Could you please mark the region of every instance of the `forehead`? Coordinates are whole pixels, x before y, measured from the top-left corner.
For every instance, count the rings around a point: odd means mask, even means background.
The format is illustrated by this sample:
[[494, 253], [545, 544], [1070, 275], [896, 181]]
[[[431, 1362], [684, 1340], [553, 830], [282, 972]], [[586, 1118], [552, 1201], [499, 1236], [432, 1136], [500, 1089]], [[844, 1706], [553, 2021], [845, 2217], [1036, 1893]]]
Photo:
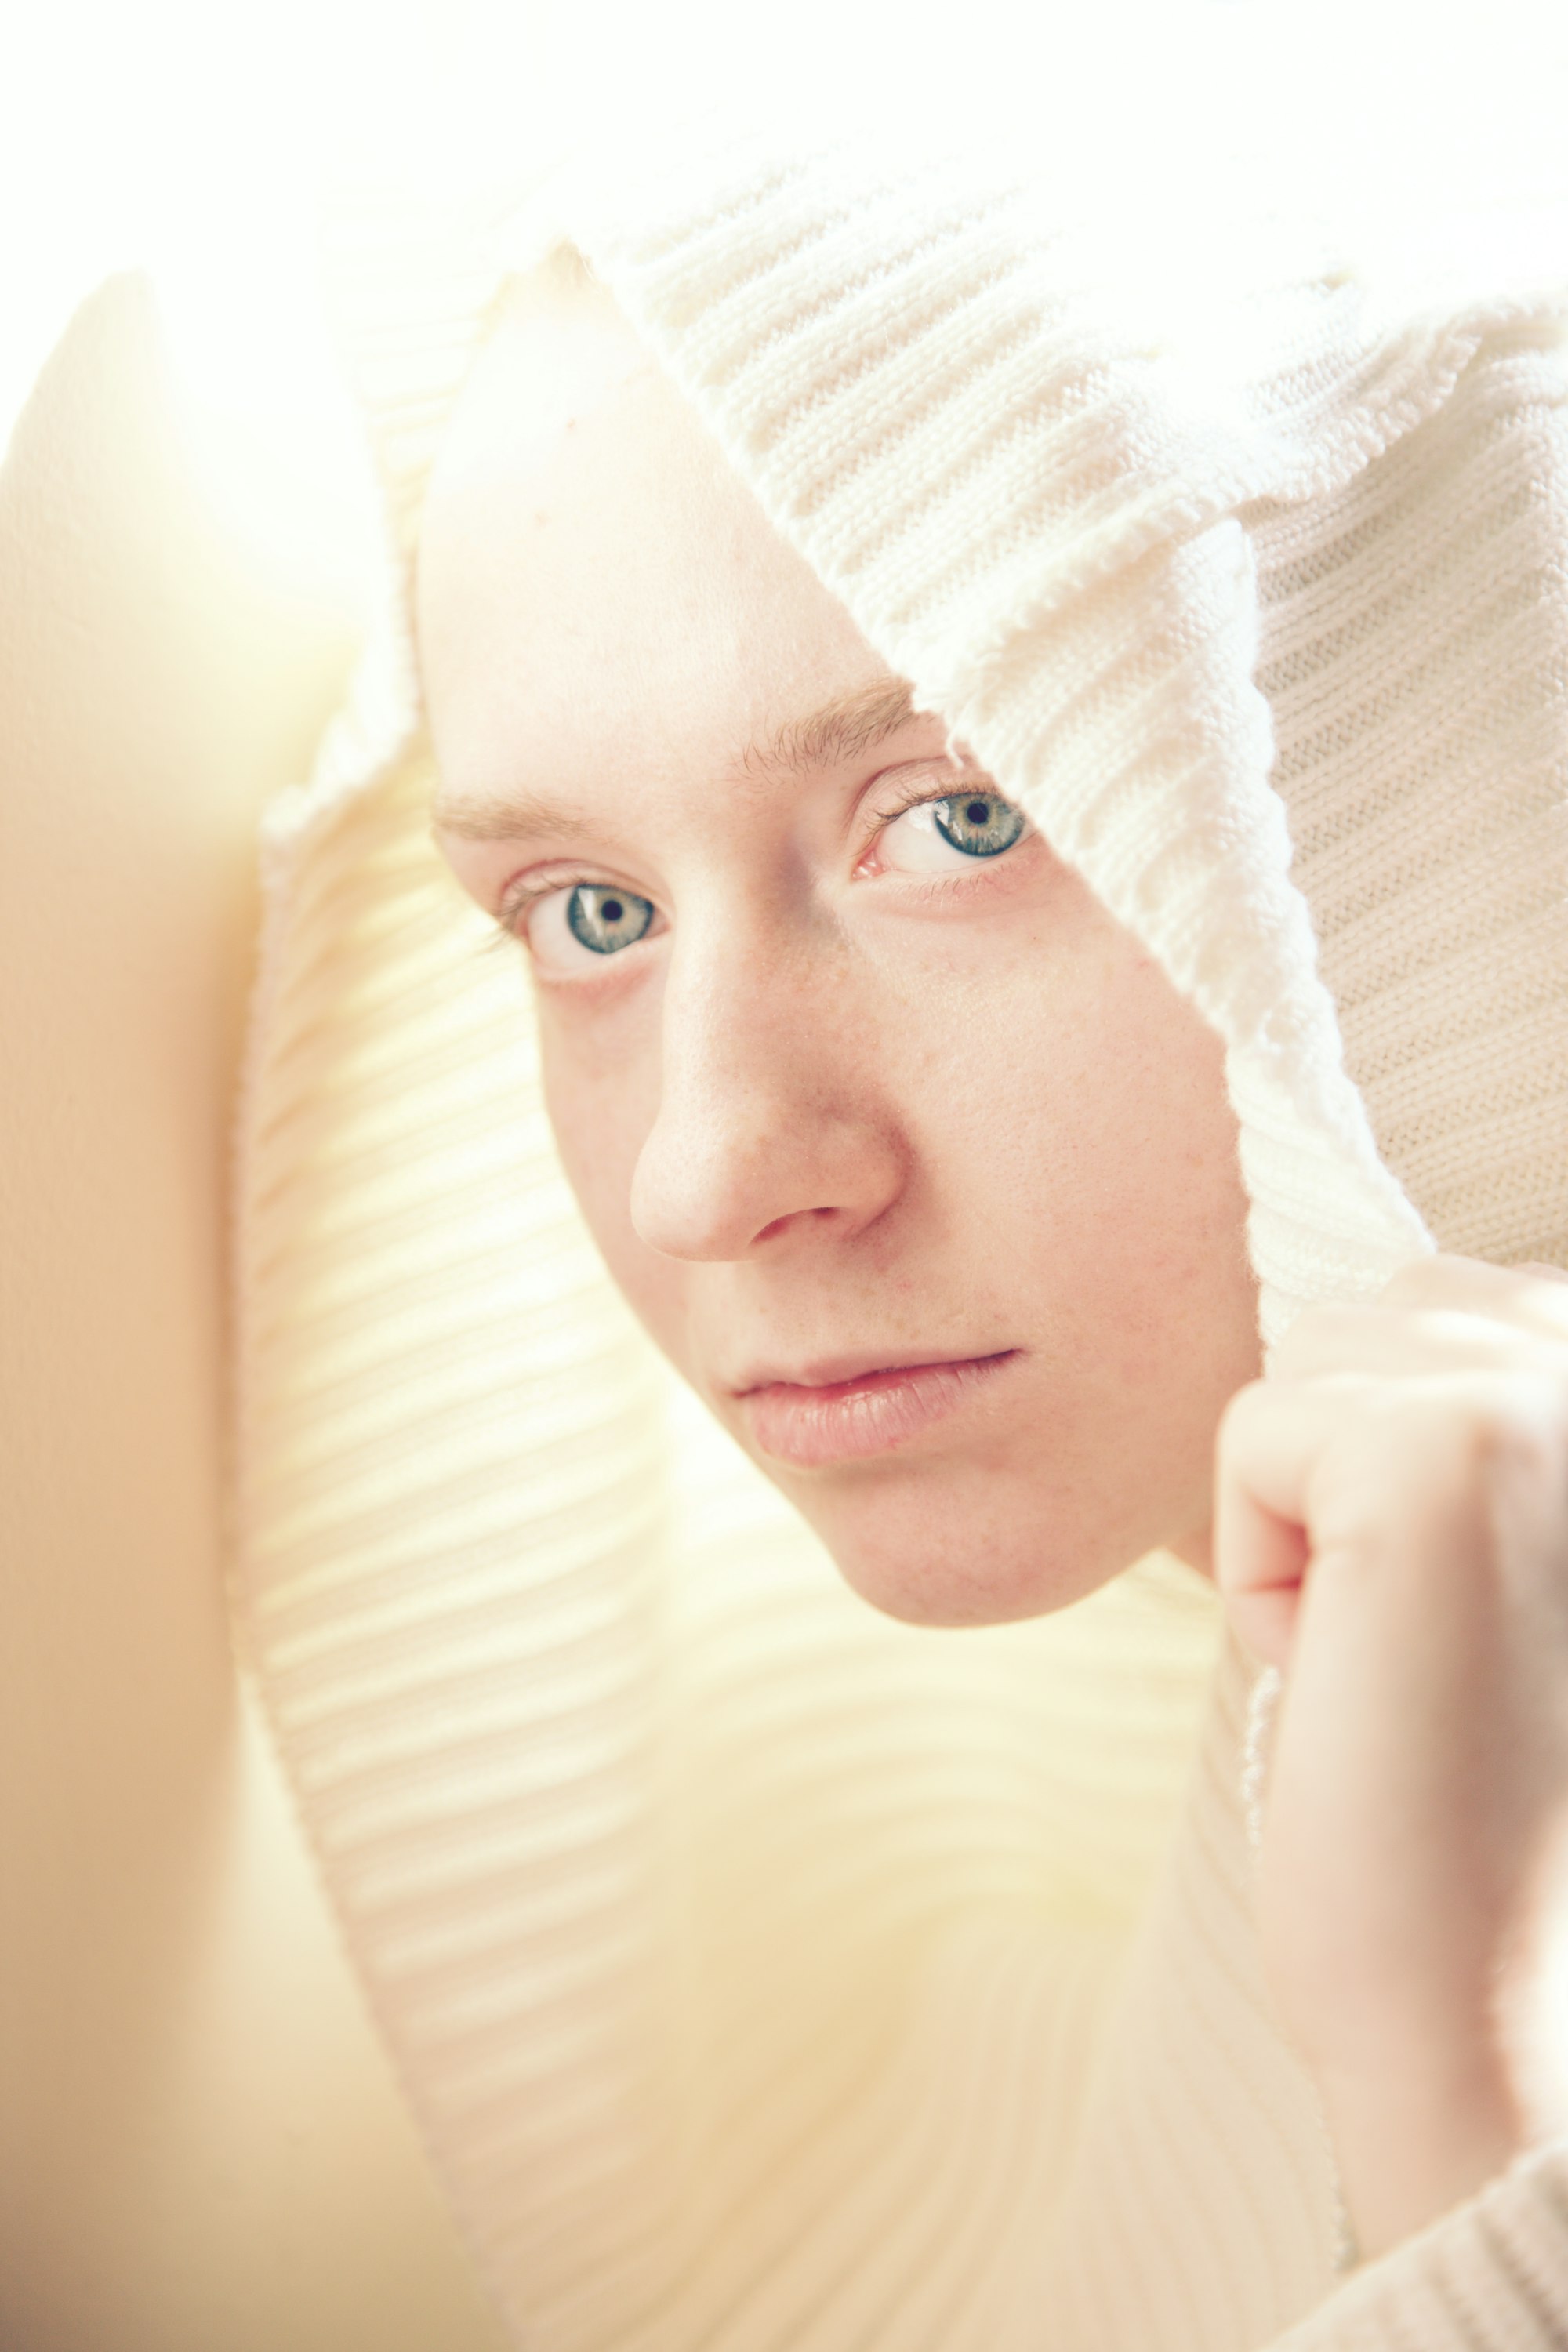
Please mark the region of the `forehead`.
[[841, 606], [775, 531], [704, 429], [598, 289], [539, 293], [508, 315], [479, 359], [445, 439], [430, 485], [422, 530], [416, 605], [420, 656], [439, 761], [447, 791], [488, 796], [546, 777], [584, 784], [626, 772], [716, 770], [833, 698], [890, 677]]

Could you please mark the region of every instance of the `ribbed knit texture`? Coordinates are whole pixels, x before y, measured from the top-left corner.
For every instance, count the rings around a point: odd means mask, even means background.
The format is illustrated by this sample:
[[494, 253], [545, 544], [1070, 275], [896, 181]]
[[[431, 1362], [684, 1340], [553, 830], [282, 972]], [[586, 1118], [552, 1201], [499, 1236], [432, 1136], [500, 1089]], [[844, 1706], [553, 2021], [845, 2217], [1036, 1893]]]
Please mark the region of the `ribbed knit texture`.
[[[667, 1376], [603, 1275], [559, 1175], [542, 1108], [522, 977], [440, 871], [426, 834], [429, 770], [398, 611], [311, 787], [274, 815], [270, 930], [254, 1035], [243, 1157], [240, 1622], [324, 1880], [442, 2179], [518, 2340], [544, 2352], [1258, 2352], [1265, 2345], [1477, 2352], [1568, 2344], [1568, 2163], [1547, 2152], [1418, 2241], [1334, 2285], [1332, 2176], [1311, 2090], [1272, 2022], [1250, 1925], [1237, 1761], [1247, 1675], [1198, 1579], [1156, 1560], [1052, 1621], [957, 1636], [900, 1628], [854, 1601], [780, 1502]], [[1544, 1257], [1568, 1240], [1563, 369], [1551, 308], [1517, 305], [1373, 334], [1349, 278], [1248, 295], [1245, 371], [1214, 399], [1179, 362], [1110, 326], [1026, 200], [927, 166], [909, 175], [829, 155], [773, 166], [739, 146], [664, 167], [623, 152], [589, 179], [574, 229], [783, 531], [1226, 1035], [1268, 1329], [1308, 1299], [1363, 1293], [1426, 1242]], [[362, 362], [401, 553], [493, 281], [459, 255], [361, 249]]]
[[[1478, 405], [1500, 419], [1536, 404], [1538, 446], [1562, 431], [1561, 310], [1514, 304], [1369, 337], [1363, 290], [1349, 274], [1247, 298], [1247, 375], [1201, 403], [1185, 353], [1140, 345], [1080, 279], [1075, 239], [1037, 233], [1038, 202], [938, 165], [881, 173], [858, 152], [761, 168], [752, 155], [694, 195], [692, 163], [634, 158], [588, 225], [591, 250], [624, 303], [784, 531], [845, 602], [873, 644], [1019, 798], [1115, 914], [1145, 939], [1229, 1045], [1268, 1338], [1310, 1297], [1373, 1289], [1426, 1237], [1378, 1158], [1355, 1090], [1345, 1084], [1333, 1008], [1317, 978], [1309, 908], [1286, 878], [1290, 849], [1279, 797], [1268, 785], [1271, 716], [1251, 677], [1260, 651], [1256, 551], [1242, 523], [1261, 501], [1305, 501], [1314, 532], [1377, 457], [1449, 410], [1468, 457]], [[1500, 698], [1512, 727], [1468, 715], [1491, 773], [1520, 752], [1561, 781], [1561, 730], [1542, 703], [1546, 618]], [[1494, 600], [1537, 593], [1551, 540], [1514, 514], [1515, 561], [1489, 574]], [[1463, 614], [1448, 585], [1386, 628], [1352, 630], [1374, 671], [1435, 607]], [[1533, 449], [1506, 427], [1501, 498], [1527, 506]], [[1409, 607], [1409, 518], [1370, 567]], [[1474, 477], [1444, 493], [1462, 530], [1489, 498]], [[1427, 687], [1421, 723], [1453, 732], [1468, 716], [1460, 695], [1436, 718]], [[1489, 614], [1462, 625], [1467, 656], [1487, 659]], [[1416, 500], [1440, 451], [1404, 465]], [[1518, 784], [1509, 777], [1501, 830], [1519, 837]], [[1511, 345], [1527, 369], [1516, 391], [1502, 356]], [[1335, 647], [1316, 690], [1336, 696]], [[1474, 752], [1448, 765], [1474, 782]]]

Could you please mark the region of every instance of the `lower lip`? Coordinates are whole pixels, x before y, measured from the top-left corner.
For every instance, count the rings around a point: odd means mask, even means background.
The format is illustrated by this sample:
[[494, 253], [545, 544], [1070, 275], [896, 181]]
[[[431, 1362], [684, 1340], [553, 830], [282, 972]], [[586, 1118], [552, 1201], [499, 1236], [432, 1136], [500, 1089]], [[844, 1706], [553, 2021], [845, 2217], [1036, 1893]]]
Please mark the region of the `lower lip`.
[[880, 1370], [829, 1386], [805, 1387], [782, 1382], [746, 1391], [742, 1398], [757, 1444], [770, 1456], [802, 1468], [870, 1457], [897, 1449], [967, 1404], [1016, 1356], [1016, 1349], [988, 1357]]

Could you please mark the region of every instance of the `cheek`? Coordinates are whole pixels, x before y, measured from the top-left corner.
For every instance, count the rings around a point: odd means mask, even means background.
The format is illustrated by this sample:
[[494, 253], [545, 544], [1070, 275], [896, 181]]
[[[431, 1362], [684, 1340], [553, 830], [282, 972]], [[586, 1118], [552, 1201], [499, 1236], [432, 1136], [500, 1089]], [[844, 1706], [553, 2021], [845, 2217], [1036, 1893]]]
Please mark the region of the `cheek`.
[[682, 1266], [644, 1247], [632, 1228], [629, 1211], [634, 1171], [658, 1110], [659, 1058], [657, 1013], [647, 1006], [628, 1006], [622, 1019], [606, 1023], [575, 1019], [542, 994], [537, 1001], [544, 1102], [563, 1168], [587, 1225], [617, 1286], [655, 1339], [684, 1370]]
[[1042, 1130], [1044, 1197], [1078, 1232], [1092, 1234], [1099, 1259], [1111, 1282], [1160, 1276], [1168, 1283], [1233, 1260], [1245, 1271], [1245, 1199], [1237, 1164], [1236, 1127], [1226, 1093], [1222, 1044], [1150, 961], [1129, 956], [1107, 966], [1100, 991], [1061, 1044]]
[[1027, 1204], [1027, 1237], [1019, 1244], [1086, 1374], [1086, 1396], [1138, 1394], [1168, 1410], [1173, 1426], [1186, 1422], [1194, 1388], [1225, 1394], [1252, 1374], [1257, 1356], [1254, 1286], [1246, 1243], [1247, 1207], [1219, 1040], [1152, 962], [1110, 926], [1095, 954], [1077, 960], [1050, 997], [1037, 998], [1032, 1021], [1023, 1002], [1014, 1011], [1020, 1072], [1005, 1119], [992, 1123], [993, 1193]]
[[980, 1307], [979, 1329], [1028, 1349], [1016, 1412], [964, 1455], [899, 1468], [801, 1497], [852, 1580], [878, 1607], [926, 1622], [969, 1622], [1034, 1614], [1077, 1598], [1155, 1547], [1201, 1537], [1209, 1510], [1214, 1432], [1226, 1401], [1258, 1370], [1255, 1289], [1246, 1243], [1247, 1208], [1219, 1040], [1123, 935], [1100, 928], [1071, 950], [991, 975], [987, 1029], [964, 1021], [962, 1051], [925, 1032], [921, 1058], [909, 1066], [927, 1188], [921, 1235], [909, 1232], [902, 1264], [935, 1295], [951, 1276]]
[[941, 975], [908, 1010], [900, 1089], [925, 1162], [947, 1191], [949, 1215], [977, 1255], [1013, 1256], [1026, 1234], [1028, 1258], [1091, 1283], [1168, 1261], [1170, 1268], [1220, 1231], [1237, 1250], [1245, 1213], [1220, 1041], [1135, 944], [1095, 908], [1077, 908], [1051, 939], [1014, 941], [1012, 954], [974, 975]]
[[1010, 1468], [1061, 1503], [1060, 1479], [1071, 1475], [1078, 1529], [1131, 1482], [1164, 1494], [1177, 1517], [1202, 1501], [1215, 1423], [1226, 1399], [1257, 1370], [1256, 1299], [1246, 1237], [1247, 1207], [1219, 1039], [1155, 964], [1082, 890], [1062, 887], [1045, 923], [993, 928], [980, 954], [902, 976], [880, 996], [880, 1070], [910, 1147], [910, 1183], [898, 1213], [866, 1239], [886, 1297], [895, 1288], [918, 1335], [1026, 1348], [1038, 1385]]

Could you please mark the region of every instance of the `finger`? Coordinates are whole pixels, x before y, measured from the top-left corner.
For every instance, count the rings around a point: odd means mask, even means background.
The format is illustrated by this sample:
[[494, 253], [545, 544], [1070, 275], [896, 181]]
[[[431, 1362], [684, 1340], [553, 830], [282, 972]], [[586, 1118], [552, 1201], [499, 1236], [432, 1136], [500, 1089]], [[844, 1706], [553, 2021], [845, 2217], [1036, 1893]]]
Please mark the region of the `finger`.
[[1289, 1656], [1310, 1551], [1303, 1527], [1266, 1508], [1239, 1479], [1232, 1479], [1216, 1489], [1215, 1528], [1215, 1571], [1229, 1621], [1239, 1637], [1255, 1656], [1283, 1669]]
[[1233, 1398], [1222, 1420], [1217, 1442], [1213, 1559], [1215, 1580], [1235, 1633], [1255, 1655], [1283, 1669], [1289, 1661], [1310, 1549], [1309, 1494], [1314, 1470], [1356, 1398], [1364, 1398], [1367, 1383], [1352, 1381], [1353, 1399], [1327, 1381], [1308, 1389], [1290, 1382], [1256, 1382]]
[[1269, 1376], [1300, 1380], [1342, 1371], [1406, 1377], [1468, 1370], [1529, 1370], [1551, 1378], [1568, 1379], [1568, 1318], [1560, 1334], [1498, 1315], [1449, 1307], [1422, 1308], [1378, 1304], [1307, 1309], [1268, 1354]]
[[1278, 1580], [1279, 1544], [1249, 1543], [1249, 1521], [1231, 1511], [1245, 1543], [1235, 1553], [1226, 1546], [1221, 1519], [1238, 1489], [1260, 1511], [1303, 1529], [1313, 1555], [1418, 1559], [1432, 1545], [1434, 1531], [1469, 1511], [1495, 1465], [1518, 1452], [1554, 1448], [1562, 1438], [1562, 1386], [1512, 1368], [1409, 1381], [1341, 1374], [1307, 1381], [1265, 1380], [1237, 1392], [1222, 1417], [1216, 1451], [1215, 1573], [1223, 1588], [1239, 1592]]
[[1447, 1254], [1440, 1254], [1403, 1266], [1385, 1286], [1377, 1302], [1382, 1305], [1452, 1309], [1491, 1316], [1554, 1336], [1568, 1338], [1568, 1276], [1560, 1269], [1539, 1264], [1508, 1267]]
[[1342, 1374], [1304, 1382], [1267, 1380], [1238, 1392], [1222, 1418], [1216, 1452], [1214, 1570], [1233, 1624], [1258, 1654], [1284, 1665], [1303, 1581], [1330, 1553], [1363, 1572], [1376, 1562], [1421, 1560], [1443, 1528], [1463, 1518], [1478, 1434], [1518, 1405], [1521, 1384], [1514, 1377], [1470, 1373], [1415, 1382]]

